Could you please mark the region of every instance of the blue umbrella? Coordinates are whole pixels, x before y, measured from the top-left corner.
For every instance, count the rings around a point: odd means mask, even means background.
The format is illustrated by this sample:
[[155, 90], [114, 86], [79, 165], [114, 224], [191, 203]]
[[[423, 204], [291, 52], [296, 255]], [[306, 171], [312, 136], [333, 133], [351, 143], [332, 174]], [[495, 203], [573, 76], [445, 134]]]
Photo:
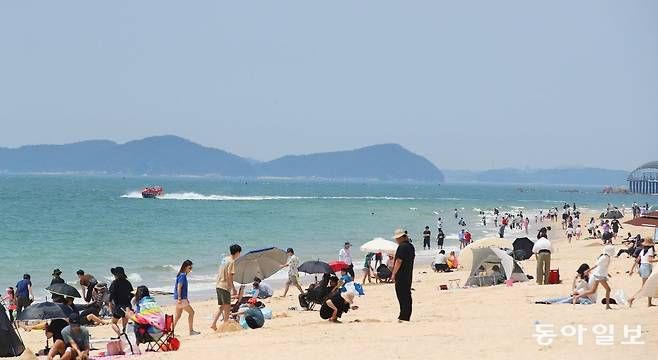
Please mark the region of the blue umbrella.
[[251, 251], [239, 257], [235, 262], [235, 268], [234, 281], [241, 284], [245, 284], [253, 282], [254, 277], [265, 279], [271, 276], [280, 270], [282, 265], [286, 264], [287, 260], [287, 253], [280, 249], [273, 247]]

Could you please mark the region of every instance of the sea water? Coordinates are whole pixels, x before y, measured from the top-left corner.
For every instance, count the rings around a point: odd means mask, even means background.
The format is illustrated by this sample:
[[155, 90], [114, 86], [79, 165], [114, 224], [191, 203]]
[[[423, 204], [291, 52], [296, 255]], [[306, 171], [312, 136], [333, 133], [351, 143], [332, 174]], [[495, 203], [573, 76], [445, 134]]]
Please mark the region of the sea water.
[[[190, 291], [213, 290], [218, 264], [232, 243], [240, 244], [245, 252], [266, 247], [294, 248], [301, 261], [315, 259], [334, 261], [344, 242], [352, 242], [356, 268], [361, 268], [363, 255], [358, 246], [376, 237], [390, 238], [396, 228], [407, 228], [420, 257], [431, 257], [436, 251], [436, 219], [442, 217], [447, 246], [456, 247], [459, 227], [454, 216], [455, 207], [476, 239], [497, 234], [491, 215], [495, 206], [503, 213], [522, 211], [531, 218], [531, 229], [536, 230], [534, 216], [538, 211], [573, 203], [580, 209], [603, 209], [610, 203], [619, 206], [656, 201], [656, 197], [618, 194], [603, 195], [597, 187], [573, 187], [522, 185], [372, 183], [282, 180], [232, 180], [202, 177], [135, 177], [60, 175], [1, 175], [0, 180], [0, 241], [3, 256], [0, 262], [0, 287], [14, 286], [24, 273], [31, 274], [37, 297], [43, 297], [53, 269], [60, 268], [67, 283], [75, 283], [77, 270], [82, 269], [102, 280], [111, 281], [110, 267], [123, 266], [134, 286], [143, 285], [172, 292], [175, 275], [183, 260], [190, 259], [195, 263], [190, 279]], [[141, 199], [140, 190], [147, 185], [163, 185], [166, 193], [159, 199]], [[432, 251], [422, 251], [422, 231], [428, 225], [432, 232]], [[480, 210], [487, 213], [487, 226], [482, 226]], [[513, 238], [522, 234], [507, 230], [506, 237]]]

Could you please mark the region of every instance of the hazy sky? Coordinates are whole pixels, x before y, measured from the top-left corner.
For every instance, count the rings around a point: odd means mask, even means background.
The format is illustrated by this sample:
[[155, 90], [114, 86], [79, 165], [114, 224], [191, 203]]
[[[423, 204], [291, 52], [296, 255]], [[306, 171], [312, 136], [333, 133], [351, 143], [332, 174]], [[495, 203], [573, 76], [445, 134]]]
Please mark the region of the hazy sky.
[[137, 1], [115, 2], [75, 1], [5, 1], [0, 4], [0, 146], [14, 147], [34, 143], [63, 143], [89, 139], [109, 139], [121, 142], [158, 134], [176, 134], [200, 143], [265, 161], [282, 155], [352, 148], [393, 141], [428, 158], [441, 168], [545, 167], [583, 165], [630, 169], [646, 161], [658, 159], [658, 1], [372, 1]]

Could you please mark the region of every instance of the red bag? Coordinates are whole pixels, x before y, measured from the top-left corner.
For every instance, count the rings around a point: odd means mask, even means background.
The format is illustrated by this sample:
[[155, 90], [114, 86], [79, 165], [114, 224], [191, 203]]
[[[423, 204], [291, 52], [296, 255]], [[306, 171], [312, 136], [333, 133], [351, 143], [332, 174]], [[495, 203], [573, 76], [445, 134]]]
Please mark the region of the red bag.
[[551, 284], [558, 284], [560, 283], [560, 279], [559, 268], [558, 269], [550, 270], [549, 274], [548, 283]]

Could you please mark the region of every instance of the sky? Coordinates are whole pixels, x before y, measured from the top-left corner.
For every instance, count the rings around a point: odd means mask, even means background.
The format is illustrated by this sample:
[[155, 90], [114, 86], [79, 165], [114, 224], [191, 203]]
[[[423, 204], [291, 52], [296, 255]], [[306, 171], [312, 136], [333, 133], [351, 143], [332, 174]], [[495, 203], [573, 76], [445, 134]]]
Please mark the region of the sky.
[[579, 166], [631, 169], [658, 156], [658, 1], [331, 1], [196, 1], [57, 2], [3, 1], [0, 8], [0, 147], [42, 143], [59, 144], [91, 139], [107, 139], [122, 142], [154, 135], [172, 134], [258, 160], [268, 160], [287, 154], [301, 154], [356, 148], [379, 143], [397, 143], [427, 158], [442, 169], [539, 168]]

